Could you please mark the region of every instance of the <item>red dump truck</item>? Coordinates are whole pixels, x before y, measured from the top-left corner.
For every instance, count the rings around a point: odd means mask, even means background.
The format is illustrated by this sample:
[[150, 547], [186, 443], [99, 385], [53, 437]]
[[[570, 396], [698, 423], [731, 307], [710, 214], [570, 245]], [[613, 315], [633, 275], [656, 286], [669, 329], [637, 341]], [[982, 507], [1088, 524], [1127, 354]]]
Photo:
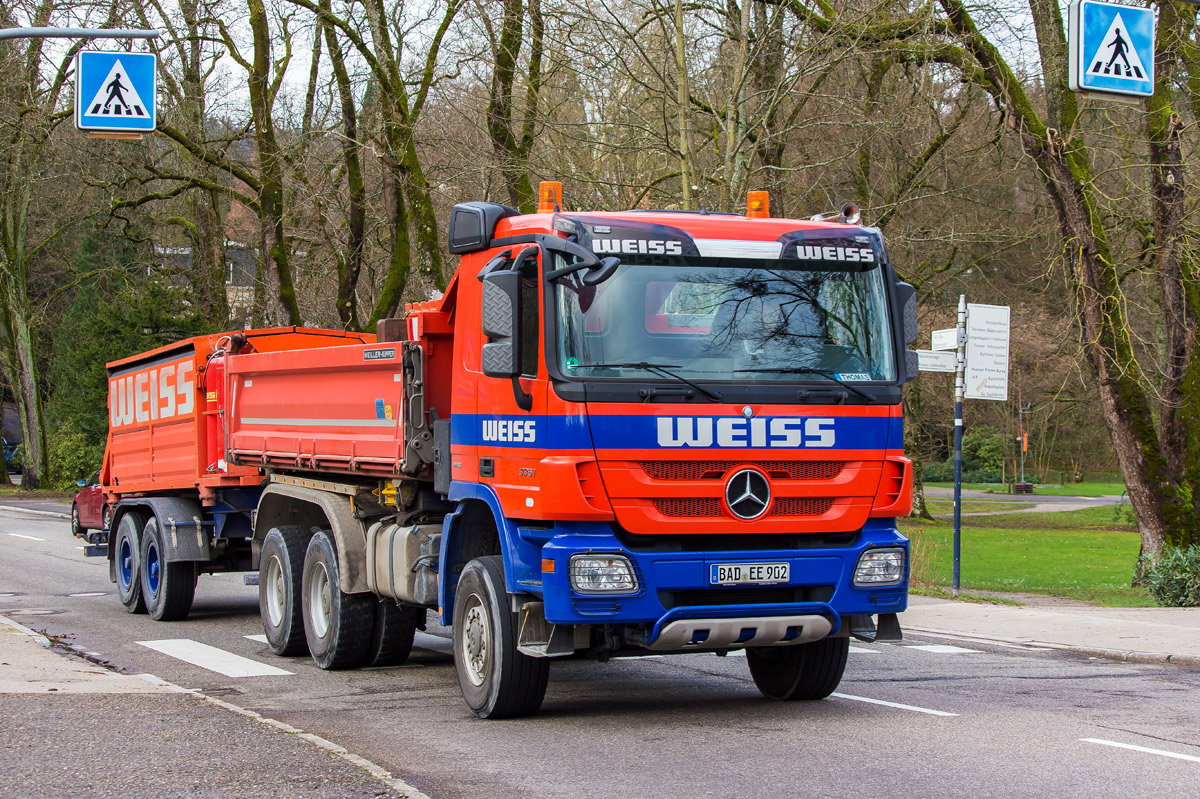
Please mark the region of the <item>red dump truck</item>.
[[101, 478], [114, 521], [106, 552], [125, 608], [167, 621], [187, 616], [199, 573], [257, 569], [261, 613], [268, 643], [280, 655], [310, 654], [323, 669], [401, 663], [431, 610], [452, 629], [455, 664], [464, 699], [477, 716], [492, 718], [533, 714], [543, 701], [550, 662], [556, 657], [612, 657], [745, 649], [751, 674], [763, 694], [782, 700], [822, 698], [837, 688], [851, 638], [895, 640], [907, 598], [908, 543], [894, 524], [911, 504], [912, 465], [903, 455], [901, 387], [916, 375], [914, 290], [897, 279], [878, 231], [859, 225], [852, 208], [822, 221], [771, 219], [764, 196], [752, 193], [747, 215], [658, 211], [566, 213], [551, 183], [536, 215], [489, 203], [463, 203], [452, 209], [448, 247], [461, 263], [442, 298], [406, 307], [404, 318], [382, 322], [376, 336], [294, 328], [240, 331], [192, 339], [109, 365], [110, 436]]

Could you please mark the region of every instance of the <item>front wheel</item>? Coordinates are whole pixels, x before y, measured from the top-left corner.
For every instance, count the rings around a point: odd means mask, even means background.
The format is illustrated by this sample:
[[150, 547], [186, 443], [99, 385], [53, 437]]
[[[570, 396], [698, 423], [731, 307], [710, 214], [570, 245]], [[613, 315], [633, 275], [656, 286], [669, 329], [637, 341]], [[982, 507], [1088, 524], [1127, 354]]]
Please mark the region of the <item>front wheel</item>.
[[158, 621], [173, 621], [185, 619], [188, 615], [193, 602], [197, 578], [196, 565], [191, 561], [171, 562], [166, 561], [167, 552], [163, 542], [163, 535], [156, 517], [149, 517], [141, 535], [141, 587], [147, 611], [152, 618]]
[[73, 502], [71, 509], [71, 526], [72, 534], [76, 537], [82, 538], [87, 534], [87, 529], [81, 525], [77, 503]]
[[464, 569], [458, 582], [453, 618], [453, 640], [455, 664], [461, 691], [468, 707], [480, 718], [494, 719], [527, 716], [536, 713], [543, 701], [548, 681], [549, 663], [547, 659], [530, 657], [518, 651], [516, 617], [509, 608], [501, 557], [486, 556], [470, 561]]
[[747, 647], [747, 660], [753, 680], [763, 695], [769, 698], [786, 701], [822, 699], [829, 696], [837, 687], [843, 675], [848, 656], [849, 638], [827, 638], [809, 643], [782, 647]]
[[112, 547], [112, 575], [117, 585], [119, 599], [130, 614], [146, 613], [139, 574], [140, 552], [139, 540], [146, 518], [143, 513], [130, 510], [121, 517]]

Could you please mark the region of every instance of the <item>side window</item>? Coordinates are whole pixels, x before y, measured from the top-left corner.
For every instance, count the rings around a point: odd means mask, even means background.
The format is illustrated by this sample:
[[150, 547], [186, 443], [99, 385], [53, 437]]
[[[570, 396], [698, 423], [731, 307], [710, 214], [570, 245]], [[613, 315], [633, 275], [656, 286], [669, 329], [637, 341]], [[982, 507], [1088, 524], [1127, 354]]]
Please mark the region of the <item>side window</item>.
[[539, 310], [539, 299], [538, 284], [535, 276], [523, 275], [520, 283], [521, 327], [520, 334], [521, 338], [520, 367], [522, 375], [536, 376], [538, 372], [538, 356], [540, 339]]

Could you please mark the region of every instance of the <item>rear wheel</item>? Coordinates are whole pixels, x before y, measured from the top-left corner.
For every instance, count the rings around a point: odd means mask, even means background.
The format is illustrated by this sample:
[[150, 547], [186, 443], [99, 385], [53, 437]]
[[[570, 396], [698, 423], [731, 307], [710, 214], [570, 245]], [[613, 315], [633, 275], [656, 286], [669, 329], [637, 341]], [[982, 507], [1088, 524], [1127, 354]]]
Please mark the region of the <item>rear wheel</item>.
[[786, 701], [822, 699], [829, 696], [837, 687], [842, 677], [848, 657], [849, 638], [826, 638], [809, 643], [782, 647], [752, 647], [747, 649], [747, 659], [751, 674], [759, 691], [769, 698]]
[[81, 525], [77, 503], [73, 502], [71, 509], [71, 526], [72, 534], [76, 537], [83, 538], [86, 534], [88, 529]]
[[102, 527], [103, 531], [108, 531], [111, 526], [112, 512], [109, 505], [105, 504], [102, 511]]
[[549, 660], [526, 656], [518, 650], [516, 616], [510, 609], [505, 585], [502, 561], [499, 556], [484, 556], [469, 562], [462, 572], [457, 588], [453, 619], [453, 640], [456, 671], [464, 700], [478, 717], [494, 719], [527, 716], [536, 713], [543, 701], [549, 675]]
[[301, 584], [307, 546], [312, 534], [310, 529], [298, 526], [284, 526], [270, 529], [263, 542], [260, 558], [259, 603], [266, 638], [273, 652], [282, 656], [300, 655], [307, 651], [301, 596], [302, 588]]
[[113, 559], [113, 574], [118, 590], [118, 597], [129, 613], [146, 613], [146, 608], [143, 598], [139, 574], [140, 552], [140, 534], [147, 518], [143, 513], [136, 511], [129, 511], [122, 516], [112, 545]]
[[193, 602], [197, 579], [196, 564], [190, 561], [168, 562], [159, 523], [155, 517], [151, 517], [146, 521], [141, 538], [141, 560], [140, 564], [141, 586], [147, 612], [154, 619], [160, 621], [172, 621], [185, 619], [188, 615]]
[[416, 629], [423, 624], [427, 612], [425, 608], [400, 605], [390, 599], [383, 599], [377, 603], [371, 640], [364, 665], [379, 667], [400, 665], [406, 661], [412, 649]]
[[359, 667], [365, 662], [372, 635], [376, 598], [370, 594], [347, 594], [340, 590], [339, 570], [335, 545], [330, 531], [320, 531], [313, 535], [307, 547], [302, 575], [302, 602], [304, 627], [310, 654], [321, 669], [342, 669]]

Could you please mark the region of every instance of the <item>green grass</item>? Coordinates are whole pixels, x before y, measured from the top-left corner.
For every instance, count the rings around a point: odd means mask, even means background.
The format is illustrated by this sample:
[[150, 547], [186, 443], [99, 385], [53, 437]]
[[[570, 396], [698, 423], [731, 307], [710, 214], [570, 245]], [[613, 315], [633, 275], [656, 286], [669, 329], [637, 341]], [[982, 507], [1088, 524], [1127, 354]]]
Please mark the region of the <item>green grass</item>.
[[[1075, 483], [1063, 485], [1051, 484], [1034, 484], [1035, 495], [1074, 496], [1120, 496], [1125, 489], [1124, 483], [1119, 482], [1094, 482], [1090, 483]], [[1006, 484], [963, 483], [963, 489], [990, 491], [999, 494], [1007, 494], [1010, 488]], [[924, 485], [945, 488], [953, 488], [953, 482], [931, 482]]]
[[[1131, 607], [1154, 606], [1153, 600], [1144, 589], [1129, 587], [1140, 546], [1140, 538], [1134, 529], [1114, 522], [1112, 507], [1096, 507], [1074, 512], [1030, 513], [968, 518], [962, 528], [961, 585], [964, 590], [1039, 593], [1094, 602], [1101, 605]], [[933, 522], [901, 521], [902, 531], [913, 540], [913, 576], [915, 583], [944, 588], [952, 585], [953, 529], [951, 520], [938, 519]]]
[[[1006, 511], [1012, 511], [1033, 508], [1035, 503], [1001, 501], [985, 499], [972, 498], [963, 500], [963, 513]], [[949, 499], [937, 498], [926, 498], [926, 504], [931, 514], [953, 514], [953, 501]]]
[[17, 485], [10, 486], [0, 486], [0, 497], [9, 498], [50, 499], [73, 499], [75, 492], [65, 492], [46, 489], [23, 490]]

